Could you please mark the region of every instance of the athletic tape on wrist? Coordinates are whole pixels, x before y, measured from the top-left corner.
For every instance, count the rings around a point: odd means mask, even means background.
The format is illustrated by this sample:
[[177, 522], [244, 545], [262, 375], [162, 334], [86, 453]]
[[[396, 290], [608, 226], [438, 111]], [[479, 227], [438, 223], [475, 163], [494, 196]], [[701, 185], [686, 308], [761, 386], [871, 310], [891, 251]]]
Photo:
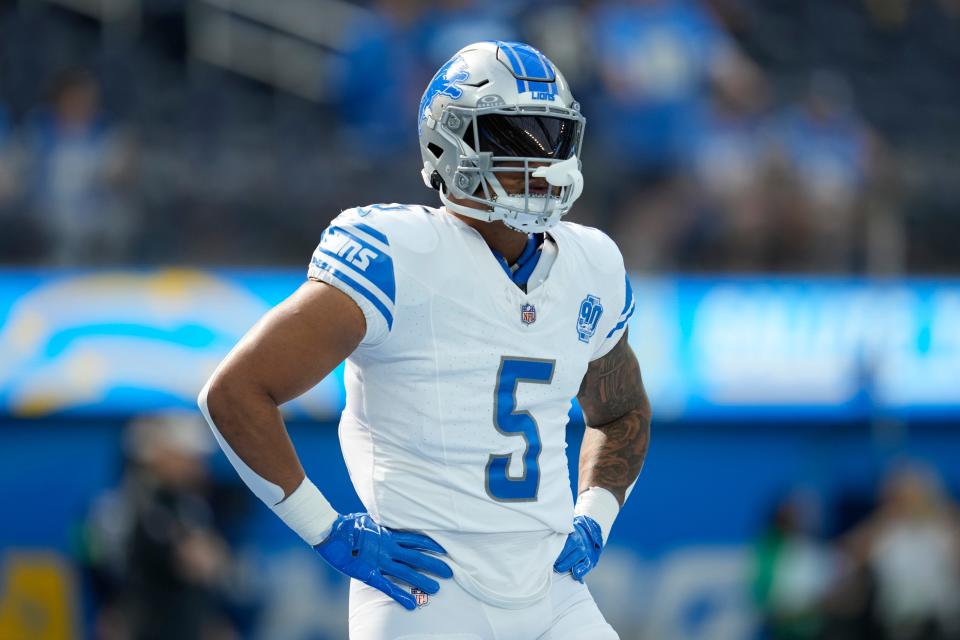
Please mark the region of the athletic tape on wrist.
[[600, 527], [604, 544], [606, 544], [607, 538], [620, 509], [620, 505], [616, 497], [608, 490], [601, 487], [592, 487], [578, 496], [575, 508], [574, 515], [582, 515], [590, 517], [597, 522]]
[[311, 546], [315, 546], [324, 540], [330, 533], [332, 525], [339, 515], [309, 478], [305, 477], [303, 481], [297, 489], [281, 502], [271, 507], [275, 514]]

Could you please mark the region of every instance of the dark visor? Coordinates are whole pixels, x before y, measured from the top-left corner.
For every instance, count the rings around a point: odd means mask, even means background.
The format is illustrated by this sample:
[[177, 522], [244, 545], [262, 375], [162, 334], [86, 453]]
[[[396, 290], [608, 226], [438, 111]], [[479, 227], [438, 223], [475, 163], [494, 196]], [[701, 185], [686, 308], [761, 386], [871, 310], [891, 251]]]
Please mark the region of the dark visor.
[[[479, 152], [490, 152], [495, 156], [548, 158], [564, 160], [569, 158], [574, 154], [577, 141], [577, 122], [570, 119], [554, 117], [530, 115], [517, 115], [488, 114], [478, 116]], [[473, 144], [473, 140], [468, 137], [467, 142]]]

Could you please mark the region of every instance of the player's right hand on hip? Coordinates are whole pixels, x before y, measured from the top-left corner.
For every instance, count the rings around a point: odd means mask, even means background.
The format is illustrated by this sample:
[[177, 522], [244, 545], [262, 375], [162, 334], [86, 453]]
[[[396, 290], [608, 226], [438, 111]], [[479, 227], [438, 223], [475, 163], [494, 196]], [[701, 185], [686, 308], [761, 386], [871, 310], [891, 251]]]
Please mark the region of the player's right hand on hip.
[[385, 577], [390, 576], [432, 595], [439, 591], [439, 583], [421, 572], [427, 572], [442, 578], [452, 578], [452, 571], [445, 562], [424, 552], [435, 554], [446, 554], [445, 550], [429, 537], [418, 533], [388, 529], [378, 524], [365, 512], [338, 516], [330, 533], [324, 541], [314, 547], [323, 558], [342, 573], [359, 580], [385, 593], [409, 610], [416, 609], [416, 603], [413, 595]]

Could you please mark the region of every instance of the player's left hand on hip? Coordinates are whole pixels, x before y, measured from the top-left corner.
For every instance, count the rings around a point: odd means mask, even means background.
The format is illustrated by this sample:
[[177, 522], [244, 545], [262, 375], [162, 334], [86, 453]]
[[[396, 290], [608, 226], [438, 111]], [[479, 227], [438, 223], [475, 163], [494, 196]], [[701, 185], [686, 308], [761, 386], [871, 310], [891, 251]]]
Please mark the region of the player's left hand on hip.
[[564, 547], [554, 565], [554, 571], [561, 574], [569, 571], [575, 580], [583, 583], [583, 577], [597, 565], [603, 546], [602, 532], [597, 522], [588, 516], [579, 515], [574, 518], [574, 530], [568, 537]]
[[438, 592], [440, 583], [424, 574], [430, 573], [442, 578], [452, 578], [452, 571], [447, 564], [432, 554], [446, 554], [445, 550], [428, 536], [408, 531], [392, 530], [378, 524], [367, 513], [357, 513], [338, 517], [328, 537], [315, 548], [332, 566], [349, 576], [357, 579], [385, 593], [409, 610], [416, 609], [416, 601], [413, 595], [386, 577], [390, 576], [432, 595]]

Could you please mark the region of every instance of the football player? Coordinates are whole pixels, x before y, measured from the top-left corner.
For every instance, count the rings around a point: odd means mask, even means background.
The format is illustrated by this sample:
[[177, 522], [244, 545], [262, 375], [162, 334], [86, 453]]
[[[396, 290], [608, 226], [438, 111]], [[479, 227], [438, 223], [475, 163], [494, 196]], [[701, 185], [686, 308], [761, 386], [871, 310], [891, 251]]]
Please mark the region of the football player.
[[[484, 42], [464, 47], [437, 72], [422, 97], [418, 125], [425, 183], [438, 191], [442, 207], [394, 204], [363, 206], [342, 212], [324, 232], [309, 266], [307, 282], [254, 326], [218, 368], [201, 393], [199, 403], [226, 455], [255, 494], [334, 567], [351, 577], [349, 634], [356, 640], [399, 638], [604, 639], [618, 637], [602, 616], [582, 579], [597, 563], [615, 519], [640, 472], [648, 446], [650, 408], [625, 328], [635, 304], [618, 247], [601, 231], [562, 221], [583, 189], [579, 155], [585, 122], [564, 78], [540, 51], [519, 42]], [[341, 515], [304, 473], [277, 407], [311, 388], [344, 360], [347, 397], [338, 432], [351, 479], [367, 512]], [[564, 434], [572, 397], [578, 398], [587, 424], [579, 464], [579, 495], [574, 505], [569, 486]]]

